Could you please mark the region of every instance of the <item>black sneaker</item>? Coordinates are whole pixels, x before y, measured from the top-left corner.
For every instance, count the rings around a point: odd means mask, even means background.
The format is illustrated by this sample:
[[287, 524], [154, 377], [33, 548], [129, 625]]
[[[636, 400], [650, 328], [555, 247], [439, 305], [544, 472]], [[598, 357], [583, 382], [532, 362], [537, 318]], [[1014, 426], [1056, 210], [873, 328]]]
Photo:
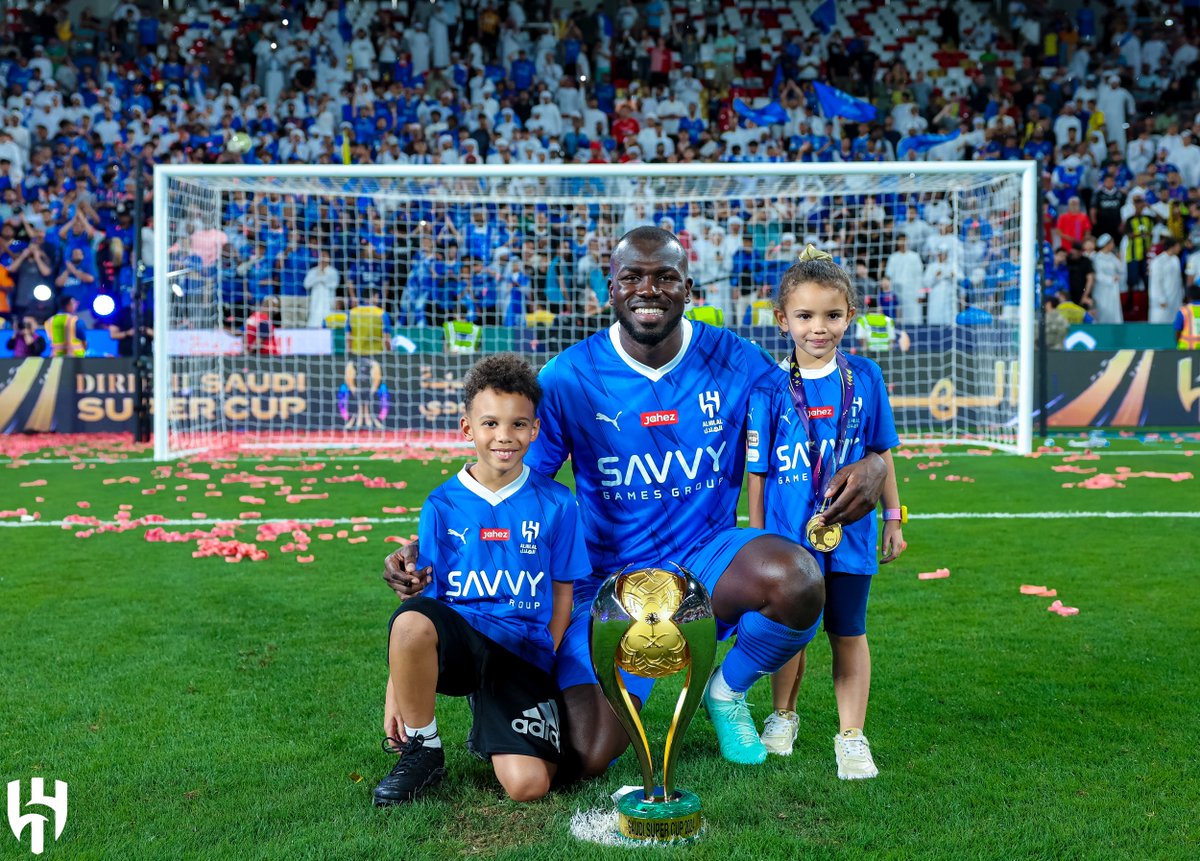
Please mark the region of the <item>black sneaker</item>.
[[440, 747], [426, 747], [422, 735], [412, 735], [407, 743], [399, 744], [393, 739], [385, 739], [382, 746], [386, 752], [400, 752], [400, 758], [389, 774], [374, 789], [374, 805], [381, 806], [406, 803], [416, 800], [442, 780], [446, 772], [444, 765], [444, 750]]

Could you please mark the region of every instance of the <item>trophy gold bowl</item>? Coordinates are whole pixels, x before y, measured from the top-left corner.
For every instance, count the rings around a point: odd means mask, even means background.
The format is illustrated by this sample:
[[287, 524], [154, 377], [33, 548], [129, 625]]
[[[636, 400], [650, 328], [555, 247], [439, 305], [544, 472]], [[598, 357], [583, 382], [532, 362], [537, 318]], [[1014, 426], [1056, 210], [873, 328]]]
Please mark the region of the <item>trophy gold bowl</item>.
[[[603, 692], [630, 739], [642, 771], [643, 789], [628, 792], [618, 800], [618, 829], [623, 836], [636, 841], [693, 839], [702, 828], [701, 801], [695, 794], [674, 786], [673, 771], [684, 734], [698, 706], [714, 661], [716, 644], [716, 623], [707, 589], [686, 570], [676, 565], [677, 573], [658, 568], [619, 571], [604, 582], [593, 602], [590, 629], [592, 663]], [[657, 783], [649, 739], [620, 672], [656, 679], [686, 671], [687, 675], [668, 728], [662, 760], [662, 781]]]

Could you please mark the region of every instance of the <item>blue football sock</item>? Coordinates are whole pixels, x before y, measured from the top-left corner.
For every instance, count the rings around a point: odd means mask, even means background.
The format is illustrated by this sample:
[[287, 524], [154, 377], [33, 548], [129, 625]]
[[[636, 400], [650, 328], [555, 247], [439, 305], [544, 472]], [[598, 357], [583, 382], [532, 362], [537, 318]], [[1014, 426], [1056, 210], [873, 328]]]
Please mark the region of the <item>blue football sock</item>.
[[722, 665], [722, 673], [725, 681], [731, 689], [739, 693], [747, 691], [760, 676], [773, 673], [783, 666], [815, 637], [820, 623], [820, 618], [806, 629], [796, 630], [774, 621], [756, 611], [744, 613], [738, 624], [736, 641]]

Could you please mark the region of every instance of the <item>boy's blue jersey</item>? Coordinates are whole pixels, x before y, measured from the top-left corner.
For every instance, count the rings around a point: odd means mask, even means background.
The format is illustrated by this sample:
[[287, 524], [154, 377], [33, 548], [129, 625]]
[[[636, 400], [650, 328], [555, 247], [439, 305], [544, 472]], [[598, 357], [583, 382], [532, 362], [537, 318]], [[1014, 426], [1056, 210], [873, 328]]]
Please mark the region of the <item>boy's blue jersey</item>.
[[[765, 529], [800, 542], [820, 560], [821, 556], [807, 541], [804, 528], [816, 509], [813, 468], [816, 464], [816, 450], [810, 452], [804, 428], [797, 416], [789, 384], [788, 362], [782, 363], [759, 381], [750, 398], [747, 440], [747, 470], [765, 475]], [[813, 434], [819, 439], [828, 477], [844, 465], [858, 461], [871, 452], [881, 452], [899, 445], [890, 403], [878, 364], [866, 358], [849, 354], [847, 360], [853, 374], [854, 396], [843, 442], [832, 461], [843, 394], [841, 378], [833, 358], [824, 368], [802, 372]], [[878, 571], [876, 515], [873, 511], [855, 523], [844, 525], [843, 539], [825, 562], [827, 571], [872, 575]]]
[[553, 663], [553, 643], [548, 629], [552, 613], [552, 582], [570, 582], [591, 574], [577, 503], [566, 487], [525, 467], [520, 477], [497, 493], [488, 489], [471, 476], [466, 468], [430, 493], [422, 509], [419, 524], [419, 567], [433, 566], [433, 579], [424, 594], [446, 603], [460, 613], [473, 628], [520, 657], [549, 673]]
[[540, 434], [526, 460], [533, 470], [553, 476], [570, 454], [591, 562], [599, 578], [628, 565], [643, 566], [678, 560], [682, 550], [696, 548], [719, 530], [734, 527], [745, 462], [744, 439], [746, 408], [753, 383], [774, 364], [762, 349], [728, 331], [683, 319], [680, 324], [684, 343], [677, 357], [660, 369], [652, 369], [631, 358], [620, 345], [618, 324], [564, 351], [544, 367], [539, 376], [543, 391]]

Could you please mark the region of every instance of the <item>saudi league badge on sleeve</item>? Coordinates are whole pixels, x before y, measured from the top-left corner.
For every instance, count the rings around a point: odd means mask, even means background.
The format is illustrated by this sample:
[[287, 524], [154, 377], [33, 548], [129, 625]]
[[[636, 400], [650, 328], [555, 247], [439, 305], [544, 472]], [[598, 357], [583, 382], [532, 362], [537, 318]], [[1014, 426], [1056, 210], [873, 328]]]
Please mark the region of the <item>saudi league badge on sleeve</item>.
[[[593, 603], [590, 627], [591, 656], [599, 684], [630, 739], [642, 770], [642, 788], [629, 791], [618, 800], [618, 830], [625, 839], [639, 842], [689, 840], [697, 836], [702, 828], [701, 803], [695, 794], [674, 785], [674, 771], [683, 737], [700, 701], [714, 662], [717, 636], [715, 618], [706, 588], [688, 571], [676, 565], [677, 572], [656, 568], [619, 571], [603, 583]], [[656, 779], [655, 758], [647, 732], [625, 686], [620, 672], [656, 679], [686, 672], [684, 683], [666, 733], [662, 757], [661, 783]]]

